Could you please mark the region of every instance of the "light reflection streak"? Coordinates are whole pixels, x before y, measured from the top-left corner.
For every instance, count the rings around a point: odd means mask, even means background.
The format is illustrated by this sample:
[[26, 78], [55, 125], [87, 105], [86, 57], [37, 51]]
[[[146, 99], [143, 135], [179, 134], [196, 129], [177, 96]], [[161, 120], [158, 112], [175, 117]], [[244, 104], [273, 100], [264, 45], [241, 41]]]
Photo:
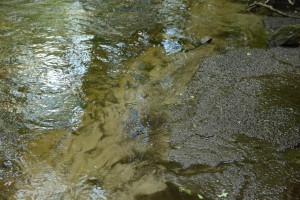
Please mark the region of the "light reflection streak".
[[[23, 47], [22, 57], [23, 62], [17, 78], [16, 76], [15, 81], [19, 87], [11, 89], [11, 93], [15, 96], [18, 95], [19, 88], [26, 87], [25, 99], [26, 103], [18, 108], [18, 113], [23, 113], [25, 124], [28, 128], [35, 128], [42, 129], [71, 127], [76, 125], [82, 112], [82, 99], [80, 99], [80, 95], [82, 83], [82, 78], [86, 71], [91, 58], [90, 52], [92, 45], [89, 41], [94, 37], [84, 33], [83, 28], [79, 23], [73, 23], [77, 21], [76, 15], [80, 14], [83, 15], [84, 11], [78, 2], [68, 6], [64, 9], [60, 9], [61, 14], [66, 16], [60, 16], [61, 20], [65, 21], [65, 23], [56, 23], [56, 20], [47, 20], [48, 26], [45, 33], [38, 35], [35, 43]], [[59, 36], [61, 29], [69, 30], [69, 34], [64, 37]], [[39, 43], [39, 37], [46, 38], [46, 41]], [[59, 30], [57, 24], [62, 26]], [[64, 14], [64, 10], [69, 11]]]

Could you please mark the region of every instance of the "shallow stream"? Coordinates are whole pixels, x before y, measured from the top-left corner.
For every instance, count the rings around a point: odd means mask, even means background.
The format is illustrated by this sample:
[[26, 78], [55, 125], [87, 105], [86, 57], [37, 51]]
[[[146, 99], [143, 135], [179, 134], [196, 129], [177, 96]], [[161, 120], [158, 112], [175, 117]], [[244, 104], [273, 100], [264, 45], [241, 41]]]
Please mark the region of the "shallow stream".
[[[0, 199], [133, 199], [140, 195], [151, 194], [175, 186], [166, 184], [164, 173], [169, 169], [168, 156], [168, 132], [163, 125], [168, 119], [166, 114], [168, 105], [179, 104], [187, 83], [193, 75], [202, 59], [215, 54], [240, 47], [265, 47], [266, 36], [259, 17], [245, 12], [243, 4], [228, 0], [115, 0], [111, 1], [97, 0], [0, 0], [0, 174]], [[203, 45], [198, 41], [207, 35], [213, 38], [210, 44]]]

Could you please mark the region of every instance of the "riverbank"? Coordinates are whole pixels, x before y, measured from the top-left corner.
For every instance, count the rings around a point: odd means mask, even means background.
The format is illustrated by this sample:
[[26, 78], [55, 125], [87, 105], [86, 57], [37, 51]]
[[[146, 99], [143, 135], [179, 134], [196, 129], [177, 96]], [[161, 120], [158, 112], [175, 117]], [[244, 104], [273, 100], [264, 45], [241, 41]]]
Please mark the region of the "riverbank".
[[[228, 199], [299, 199], [300, 177], [299, 163], [300, 153], [299, 147], [300, 141], [299, 131], [300, 125], [300, 105], [299, 101], [300, 97], [300, 48], [289, 48], [277, 47], [266, 49], [240, 49], [231, 51], [205, 59], [200, 65], [198, 70], [189, 83], [180, 106], [174, 106], [170, 108], [172, 122], [168, 124], [171, 134], [170, 141], [172, 148], [168, 155], [170, 160], [175, 163], [179, 163], [181, 167], [175, 166], [172, 171], [177, 175], [170, 175], [173, 179], [193, 191], [197, 191], [207, 198], [212, 199], [217, 198], [217, 194], [225, 192]], [[297, 20], [277, 17], [264, 19], [267, 30], [278, 29], [281, 22], [285, 20], [285, 26], [289, 22], [293, 23]]]

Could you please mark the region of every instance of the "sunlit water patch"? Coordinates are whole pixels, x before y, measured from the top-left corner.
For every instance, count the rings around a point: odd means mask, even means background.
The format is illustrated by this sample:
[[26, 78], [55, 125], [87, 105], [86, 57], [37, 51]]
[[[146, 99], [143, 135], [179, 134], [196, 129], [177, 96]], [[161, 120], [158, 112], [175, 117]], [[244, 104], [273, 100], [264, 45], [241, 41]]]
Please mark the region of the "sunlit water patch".
[[[12, 162], [12, 165], [8, 166], [6, 170], [1, 170], [0, 179], [13, 179], [19, 173], [10, 173], [16, 170], [25, 169], [27, 165], [21, 155], [26, 146], [28, 138], [35, 137], [37, 132], [42, 134], [44, 130], [65, 129], [74, 129], [79, 125], [84, 105], [84, 96], [82, 90], [82, 80], [91, 60], [91, 51], [93, 35], [87, 34], [79, 23], [85, 16], [85, 12], [79, 2], [65, 3], [53, 1], [48, 1], [29, 3], [24, 1], [14, 2], [0, 2], [1, 22], [0, 26], [1, 40], [1, 86], [1, 117], [0, 121], [1, 139], [1, 163]], [[56, 190], [55, 187], [62, 189], [61, 185], [55, 182], [50, 176], [54, 176], [55, 172], [41, 172], [34, 175], [38, 178], [31, 180], [32, 184], [25, 188], [20, 187], [18, 198], [23, 198], [22, 194], [33, 197], [42, 198], [39, 194], [44, 190], [44, 197], [49, 195], [48, 190]], [[10, 192], [15, 185], [14, 180], [3, 184], [6, 192]], [[36, 180], [40, 181], [48, 177], [50, 182], [44, 188], [35, 184]]]
[[[48, 41], [44, 44], [34, 45], [34, 47], [28, 47], [26, 52], [23, 53], [26, 55], [35, 55], [29, 58], [31, 62], [27, 63], [26, 61], [20, 66], [21, 70], [18, 71], [18, 76], [12, 80], [17, 87], [12, 88], [10, 92], [15, 98], [23, 99], [23, 105], [16, 110], [17, 113], [21, 113], [28, 128], [52, 128], [67, 127], [76, 124], [80, 113], [82, 110], [82, 100], [79, 95], [80, 93], [81, 79], [85, 72], [85, 67], [84, 62], [88, 62], [89, 58], [86, 52], [89, 47], [82, 44], [87, 38], [76, 38], [72, 38], [74, 46], [67, 47], [66, 58], [54, 54], [63, 54], [59, 47], [55, 48], [55, 42], [48, 44]], [[58, 41], [56, 45], [61, 46], [62, 41]]]
[[[82, 110], [83, 100], [81, 97], [82, 78], [91, 59], [90, 53], [91, 49], [91, 43], [89, 42], [94, 36], [82, 33], [82, 28], [78, 21], [84, 17], [84, 11], [78, 2], [63, 4], [57, 7], [46, 2], [36, 2], [29, 5], [21, 2], [18, 13], [13, 9], [8, 6], [5, 11], [9, 19], [13, 19], [13, 23], [5, 20], [3, 29], [14, 29], [8, 37], [4, 37], [4, 44], [8, 49], [3, 52], [8, 54], [13, 61], [5, 70], [14, 72], [8, 84], [12, 84], [8, 92], [12, 99], [17, 103], [14, 110], [20, 117], [25, 127], [30, 129], [35, 128], [47, 129], [48, 128], [59, 128], [76, 126]], [[18, 30], [13, 28], [18, 26]], [[10, 39], [15, 37], [15, 41]]]

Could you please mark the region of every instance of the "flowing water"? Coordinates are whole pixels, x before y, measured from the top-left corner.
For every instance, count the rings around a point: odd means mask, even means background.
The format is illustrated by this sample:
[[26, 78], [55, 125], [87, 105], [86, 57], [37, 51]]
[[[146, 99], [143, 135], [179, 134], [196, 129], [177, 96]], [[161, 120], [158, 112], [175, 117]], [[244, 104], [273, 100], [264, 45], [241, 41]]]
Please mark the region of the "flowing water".
[[[202, 59], [210, 55], [238, 47], [264, 47], [265, 37], [259, 17], [243, 12], [245, 6], [229, 0], [139, 0], [135, 1], [125, 0], [106, 1], [102, 0], [0, 0], [0, 162], [0, 199], [132, 199], [138, 194], [145, 195], [160, 191], [166, 187], [162, 174], [168, 165], [163, 162], [167, 160], [168, 134], [162, 125], [167, 119], [165, 114], [167, 105], [178, 103], [187, 83], [197, 68]], [[199, 39], [208, 35], [214, 39], [209, 45], [199, 45]]]

